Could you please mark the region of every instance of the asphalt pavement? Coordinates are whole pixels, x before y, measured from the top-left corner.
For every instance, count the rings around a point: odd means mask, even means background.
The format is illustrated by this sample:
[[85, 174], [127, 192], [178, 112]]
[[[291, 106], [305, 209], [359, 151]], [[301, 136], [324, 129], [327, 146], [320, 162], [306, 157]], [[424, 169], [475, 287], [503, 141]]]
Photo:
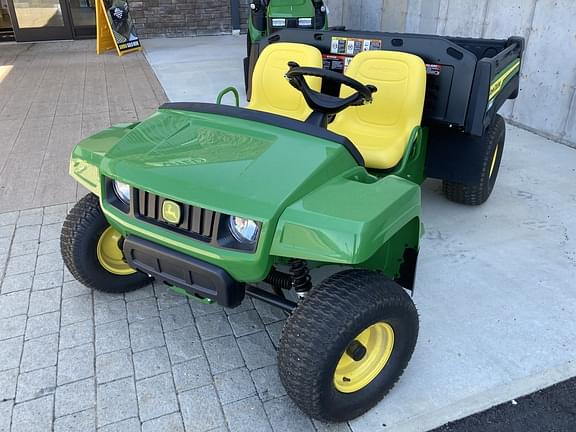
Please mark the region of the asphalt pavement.
[[432, 432], [572, 432], [576, 431], [576, 377], [518, 399], [513, 400], [455, 422], [449, 423]]

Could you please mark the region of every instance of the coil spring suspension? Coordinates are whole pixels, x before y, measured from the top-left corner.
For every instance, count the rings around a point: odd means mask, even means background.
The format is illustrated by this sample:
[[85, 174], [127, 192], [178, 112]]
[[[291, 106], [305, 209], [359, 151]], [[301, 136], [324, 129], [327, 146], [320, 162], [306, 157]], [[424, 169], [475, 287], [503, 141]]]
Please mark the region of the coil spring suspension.
[[311, 277], [306, 262], [303, 260], [293, 259], [290, 263], [290, 271], [292, 278], [292, 286], [295, 290], [298, 296], [298, 297], [302, 298], [306, 296], [308, 292], [312, 287]]

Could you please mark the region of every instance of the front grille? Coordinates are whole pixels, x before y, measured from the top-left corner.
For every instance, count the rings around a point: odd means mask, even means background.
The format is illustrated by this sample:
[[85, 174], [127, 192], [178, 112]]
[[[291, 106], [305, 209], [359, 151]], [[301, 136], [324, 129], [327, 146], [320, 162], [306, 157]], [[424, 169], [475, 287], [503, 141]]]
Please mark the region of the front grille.
[[219, 217], [219, 213], [199, 207], [181, 203], [174, 200], [168, 200], [176, 203], [180, 206], [181, 214], [180, 224], [173, 224], [165, 221], [162, 215], [162, 208], [163, 202], [167, 199], [152, 193], [142, 190], [134, 189], [134, 196], [136, 197], [135, 210], [137, 217], [146, 221], [206, 242], [211, 242], [216, 234], [216, 228]]

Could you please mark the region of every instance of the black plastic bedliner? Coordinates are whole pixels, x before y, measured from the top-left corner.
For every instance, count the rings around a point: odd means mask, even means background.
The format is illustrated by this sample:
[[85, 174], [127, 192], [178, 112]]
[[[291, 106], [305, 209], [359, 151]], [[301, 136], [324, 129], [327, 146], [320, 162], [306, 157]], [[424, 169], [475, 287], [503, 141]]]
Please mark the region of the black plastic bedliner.
[[[481, 136], [498, 110], [507, 99], [515, 98], [518, 93], [519, 77], [517, 73], [500, 88], [496, 96], [490, 99], [491, 91], [500, 74], [522, 57], [524, 46], [524, 38], [512, 37], [505, 40], [446, 37], [441, 36], [401, 33], [370, 32], [349, 30], [339, 31], [292, 30], [286, 29], [277, 32], [253, 46], [246, 74], [250, 77], [260, 51], [270, 44], [278, 42], [291, 42], [308, 44], [317, 47], [328, 60], [332, 57], [352, 57], [357, 53], [335, 52], [335, 40], [356, 40], [359, 48], [363, 41], [372, 41], [372, 49], [390, 50], [410, 53], [421, 57], [427, 65], [428, 79], [423, 124], [429, 126], [447, 126], [468, 134]], [[325, 66], [332, 68], [329, 61]]]

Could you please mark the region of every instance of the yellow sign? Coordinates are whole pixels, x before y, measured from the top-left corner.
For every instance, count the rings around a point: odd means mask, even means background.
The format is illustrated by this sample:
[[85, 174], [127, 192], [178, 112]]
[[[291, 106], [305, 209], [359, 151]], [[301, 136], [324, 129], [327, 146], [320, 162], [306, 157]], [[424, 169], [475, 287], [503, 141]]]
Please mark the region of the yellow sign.
[[115, 48], [119, 56], [129, 52], [138, 51], [142, 49], [133, 21], [129, 14], [128, 5], [127, 0], [96, 0], [96, 16], [97, 38], [97, 55]]
[[181, 210], [179, 205], [173, 201], [165, 200], [162, 205], [162, 216], [164, 220], [170, 223], [175, 224], [179, 224], [181, 220]]

